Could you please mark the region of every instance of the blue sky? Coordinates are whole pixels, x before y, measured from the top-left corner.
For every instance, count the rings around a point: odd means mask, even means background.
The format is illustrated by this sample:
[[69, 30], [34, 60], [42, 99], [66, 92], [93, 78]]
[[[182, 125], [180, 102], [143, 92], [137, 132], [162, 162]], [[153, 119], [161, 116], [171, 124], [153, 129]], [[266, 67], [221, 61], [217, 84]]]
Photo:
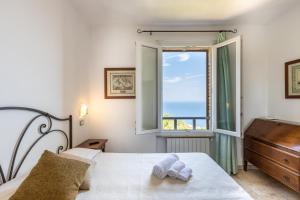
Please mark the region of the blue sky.
[[205, 102], [206, 100], [206, 52], [163, 52], [163, 96], [164, 102]]

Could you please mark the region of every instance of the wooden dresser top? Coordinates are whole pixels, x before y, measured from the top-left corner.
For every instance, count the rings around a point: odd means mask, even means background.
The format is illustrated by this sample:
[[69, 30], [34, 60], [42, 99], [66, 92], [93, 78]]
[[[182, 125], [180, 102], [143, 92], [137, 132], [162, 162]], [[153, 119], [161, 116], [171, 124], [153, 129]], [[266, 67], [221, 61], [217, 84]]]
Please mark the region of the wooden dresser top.
[[245, 135], [246, 136], [254, 138], [284, 149], [296, 152], [298, 154], [300, 154], [300, 126], [298, 125], [291, 124], [284, 122], [274, 120], [260, 119], [255, 119], [248, 129], [246, 130]]

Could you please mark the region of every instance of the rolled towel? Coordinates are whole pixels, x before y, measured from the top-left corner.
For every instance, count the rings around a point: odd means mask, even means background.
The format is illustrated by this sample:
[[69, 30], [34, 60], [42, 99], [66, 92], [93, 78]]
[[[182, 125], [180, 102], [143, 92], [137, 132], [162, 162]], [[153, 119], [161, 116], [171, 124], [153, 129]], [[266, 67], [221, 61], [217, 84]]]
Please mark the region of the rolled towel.
[[177, 178], [181, 180], [186, 182], [186, 180], [187, 182], [192, 174], [192, 169], [188, 167], [186, 167], [182, 169], [178, 174]]
[[169, 176], [172, 178], [175, 178], [173, 179], [177, 178], [178, 175], [180, 171], [184, 168], [185, 168], [185, 163], [181, 162], [183, 161], [177, 160], [171, 167], [168, 171], [167, 174]]
[[156, 164], [154, 165], [152, 173], [155, 176], [161, 179], [165, 178], [167, 175], [168, 169], [180, 158], [175, 154], [170, 154], [162, 160]]

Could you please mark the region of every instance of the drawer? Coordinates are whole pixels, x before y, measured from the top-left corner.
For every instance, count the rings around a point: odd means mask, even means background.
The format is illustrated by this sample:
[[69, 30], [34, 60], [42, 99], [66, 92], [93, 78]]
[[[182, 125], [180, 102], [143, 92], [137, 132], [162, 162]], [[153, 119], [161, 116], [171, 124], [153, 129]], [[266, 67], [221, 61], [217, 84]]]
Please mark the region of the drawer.
[[276, 148], [263, 143], [250, 138], [246, 138], [245, 141], [245, 146], [246, 148], [272, 160], [296, 172], [300, 173], [300, 157], [299, 157], [288, 152], [286, 152]]
[[245, 156], [246, 160], [250, 162], [259, 168], [267, 174], [271, 176], [285, 185], [289, 187], [298, 192], [300, 192], [300, 175], [285, 168], [279, 165], [272, 161], [265, 158], [254, 152], [248, 151], [250, 150], [245, 150]]

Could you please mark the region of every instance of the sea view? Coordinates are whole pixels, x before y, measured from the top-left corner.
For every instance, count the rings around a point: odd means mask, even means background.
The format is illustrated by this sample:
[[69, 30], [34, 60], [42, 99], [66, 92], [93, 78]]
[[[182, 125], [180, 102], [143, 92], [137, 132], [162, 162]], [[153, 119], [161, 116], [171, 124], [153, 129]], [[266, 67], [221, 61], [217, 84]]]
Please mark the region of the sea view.
[[[204, 102], [164, 102], [163, 105], [163, 114], [172, 117], [205, 117], [206, 115], [206, 103]], [[197, 127], [205, 127], [206, 125], [206, 120], [197, 120]], [[184, 120], [185, 122], [186, 123], [192, 126], [192, 120]]]
[[[206, 52], [182, 51], [168, 52], [163, 52], [163, 108], [162, 108], [164, 116], [173, 117], [206, 117], [206, 93], [207, 89], [206, 84], [207, 55]], [[193, 129], [193, 120], [184, 120], [178, 119], [177, 124], [177, 129], [185, 130], [189, 130]], [[169, 120], [164, 120], [163, 126], [165, 130], [174, 130], [174, 120]], [[196, 120], [196, 129], [206, 129], [206, 120]]]

